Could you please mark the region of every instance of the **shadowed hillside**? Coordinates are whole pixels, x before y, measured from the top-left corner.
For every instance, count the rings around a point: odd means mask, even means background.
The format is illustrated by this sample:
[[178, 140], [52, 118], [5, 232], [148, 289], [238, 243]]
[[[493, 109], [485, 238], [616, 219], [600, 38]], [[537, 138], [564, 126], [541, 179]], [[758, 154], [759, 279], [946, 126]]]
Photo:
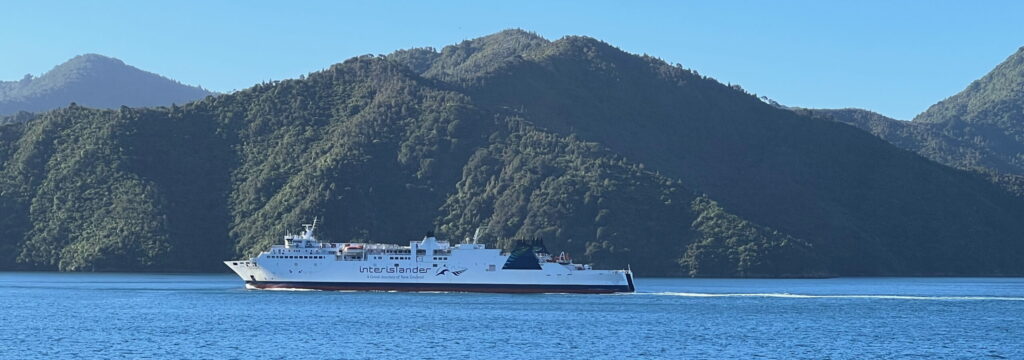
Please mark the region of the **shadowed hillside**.
[[862, 128], [898, 146], [915, 152], [941, 163], [958, 168], [990, 172], [1014, 176], [1024, 175], [1024, 47], [983, 77], [973, 82], [963, 91], [932, 106], [910, 122], [894, 120], [865, 110], [853, 109], [831, 110], [801, 110], [812, 115], [821, 115]]
[[0, 127], [1, 246], [17, 255], [0, 260], [5, 268], [81, 270], [201, 270], [218, 268], [220, 258], [257, 253], [314, 215], [326, 219], [320, 236], [333, 241], [373, 241], [404, 243], [432, 226], [456, 241], [487, 224], [486, 241], [504, 246], [511, 237], [544, 237], [551, 249], [563, 249], [599, 267], [631, 267], [641, 275], [746, 276], [896, 275], [1024, 275], [1021, 262], [1024, 204], [979, 176], [942, 166], [849, 126], [772, 107], [746, 93], [655, 58], [629, 54], [589, 37], [569, 37], [550, 42], [525, 31], [511, 30], [440, 49], [406, 49], [386, 57], [357, 57], [297, 80], [261, 84], [242, 91], [171, 108], [96, 110], [76, 106], [43, 114], [30, 121]]

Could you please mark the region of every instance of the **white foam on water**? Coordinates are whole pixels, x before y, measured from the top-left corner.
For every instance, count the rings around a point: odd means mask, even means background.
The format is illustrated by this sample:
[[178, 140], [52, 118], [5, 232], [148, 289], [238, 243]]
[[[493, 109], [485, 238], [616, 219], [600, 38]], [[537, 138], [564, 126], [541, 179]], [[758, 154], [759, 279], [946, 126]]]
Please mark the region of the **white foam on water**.
[[642, 293], [636, 293], [637, 295], [675, 296], [688, 297], [756, 297], [779, 298], [812, 299], [880, 299], [903, 300], [926, 300], [965, 301], [1024, 301], [1024, 297], [975, 296], [924, 296], [902, 295], [817, 295], [782, 293], [706, 293], [672, 292]]
[[280, 291], [287, 291], [291, 292], [304, 291], [323, 291], [318, 289], [295, 288], [263, 288], [251, 287], [247, 285], [246, 289], [253, 290], [257, 290]]

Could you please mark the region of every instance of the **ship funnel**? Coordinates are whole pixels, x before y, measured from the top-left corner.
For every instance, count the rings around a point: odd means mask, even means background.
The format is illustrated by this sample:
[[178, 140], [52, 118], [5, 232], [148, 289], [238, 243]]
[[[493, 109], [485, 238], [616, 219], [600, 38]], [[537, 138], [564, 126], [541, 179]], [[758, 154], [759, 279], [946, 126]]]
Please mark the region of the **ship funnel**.
[[[434, 250], [437, 246], [437, 241], [435, 235], [433, 231], [429, 231], [425, 234], [425, 238], [418, 244], [417, 248], [413, 249], [413, 254], [418, 254], [420, 250], [423, 250], [423, 259], [429, 259], [433, 256]], [[416, 255], [413, 259], [418, 259], [420, 255]]]

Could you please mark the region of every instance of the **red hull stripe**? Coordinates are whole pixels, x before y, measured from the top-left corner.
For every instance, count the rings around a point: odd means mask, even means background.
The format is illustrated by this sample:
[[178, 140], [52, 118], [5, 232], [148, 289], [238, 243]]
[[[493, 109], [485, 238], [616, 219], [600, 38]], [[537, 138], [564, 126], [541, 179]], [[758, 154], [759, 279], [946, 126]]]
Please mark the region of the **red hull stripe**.
[[261, 289], [306, 289], [340, 291], [345, 290], [368, 291], [432, 291], [465, 292], [508, 293], [586, 293], [591, 294], [629, 292], [633, 292], [634, 288], [631, 275], [627, 275], [628, 285], [550, 285], [528, 284], [456, 284], [434, 283], [373, 283], [351, 282], [286, 282], [264, 281], [246, 281], [247, 285]]

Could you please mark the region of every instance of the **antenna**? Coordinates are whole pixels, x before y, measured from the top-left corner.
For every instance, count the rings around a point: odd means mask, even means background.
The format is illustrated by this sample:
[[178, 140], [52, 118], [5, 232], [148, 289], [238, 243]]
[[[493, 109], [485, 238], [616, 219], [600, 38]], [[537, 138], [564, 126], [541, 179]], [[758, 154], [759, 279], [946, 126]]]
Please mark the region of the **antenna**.
[[479, 226], [475, 231], [473, 238], [473, 244], [477, 244], [479, 240], [479, 239], [483, 233], [487, 228], [487, 226]]
[[317, 223], [318, 219], [317, 217], [314, 217], [314, 220], [312, 224], [303, 224], [303, 225], [305, 229], [304, 233], [304, 237], [311, 237], [313, 236], [313, 232]]

